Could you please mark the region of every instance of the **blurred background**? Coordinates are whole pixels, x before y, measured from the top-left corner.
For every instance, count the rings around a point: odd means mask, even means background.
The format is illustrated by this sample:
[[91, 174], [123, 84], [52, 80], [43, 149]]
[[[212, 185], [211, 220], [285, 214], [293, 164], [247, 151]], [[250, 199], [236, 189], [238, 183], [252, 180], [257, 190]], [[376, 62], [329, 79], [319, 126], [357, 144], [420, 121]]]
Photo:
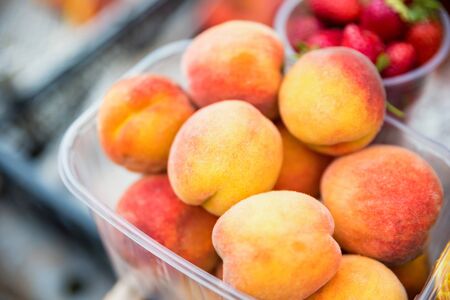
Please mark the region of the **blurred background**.
[[[174, 40], [189, 38], [205, 28], [232, 19], [250, 19], [271, 25], [276, 11], [283, 0], [35, 0], [0, 0], [0, 299], [102, 299], [115, 283], [115, 279], [88, 211], [65, 190], [58, 176], [57, 165], [58, 148], [62, 135], [73, 120], [93, 102], [98, 101], [109, 86], [153, 49]], [[408, 109], [407, 117], [403, 121], [420, 132], [450, 147], [450, 57], [431, 75], [418, 99]], [[450, 1], [442, 1], [447, 7]]]

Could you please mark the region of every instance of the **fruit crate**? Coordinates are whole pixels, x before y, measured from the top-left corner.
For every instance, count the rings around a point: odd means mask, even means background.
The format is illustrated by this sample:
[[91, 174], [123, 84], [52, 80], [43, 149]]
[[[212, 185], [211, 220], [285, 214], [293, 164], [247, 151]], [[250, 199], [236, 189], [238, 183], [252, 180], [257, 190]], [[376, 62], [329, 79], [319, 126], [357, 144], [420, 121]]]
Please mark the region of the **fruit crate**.
[[31, 0], [21, 1], [7, 0], [0, 3], [0, 62], [0, 94], [17, 101], [24, 101], [33, 98], [52, 83], [69, 72], [88, 57], [101, 49], [122, 33], [129, 24], [150, 10], [157, 4], [165, 0], [112, 0], [87, 22], [77, 26], [71, 25], [61, 19], [52, 8], [49, 0]]
[[[145, 0], [146, 5], [137, 7], [129, 17], [111, 28], [101, 39], [90, 44], [90, 51], [84, 52], [82, 56], [68, 62], [63, 73], [53, 78], [29, 97], [22, 97], [13, 93], [6, 93], [0, 86], [0, 177], [4, 176], [9, 184], [26, 193], [29, 204], [35, 206], [35, 211], [45, 211], [47, 216], [51, 216], [58, 225], [85, 236], [90, 240], [98, 241], [98, 234], [84, 207], [73, 201], [63, 201], [70, 197], [58, 177], [55, 157], [61, 137], [65, 129], [83, 109], [87, 104], [89, 95], [96, 92], [90, 91], [99, 83], [99, 79], [116, 71], [113, 66], [122, 64], [129, 65], [129, 60], [133, 59], [136, 61], [154, 45], [162, 26], [184, 2], [183, 0]], [[0, 2], [0, 7], [4, 9], [13, 2], [17, 5], [26, 5], [30, 0], [25, 1]], [[0, 58], [3, 53], [5, 49], [0, 47]], [[0, 15], [7, 14], [6, 10], [1, 10]], [[0, 23], [7, 21], [0, 18]]]
[[[252, 298], [234, 289], [210, 274], [198, 268], [161, 245], [116, 214], [115, 209], [116, 203], [123, 192], [139, 175], [127, 171], [111, 162], [104, 154], [100, 146], [97, 135], [96, 116], [99, 104], [97, 103], [81, 116], [68, 130], [60, 147], [59, 164], [61, 177], [68, 188], [78, 199], [89, 207], [118, 276], [130, 286], [139, 291], [143, 298], [159, 295], [159, 299], [250, 299]], [[433, 166], [442, 181], [445, 195], [444, 205], [439, 218], [432, 230], [426, 249], [430, 264], [434, 264], [450, 239], [450, 151], [444, 147], [409, 128], [400, 122], [388, 116], [376, 143], [401, 145], [419, 154]], [[166, 46], [150, 54], [127, 73], [125, 77], [145, 72], [154, 72], [168, 77], [185, 87], [185, 80], [180, 71], [181, 56], [190, 41], [180, 41]], [[126, 250], [137, 258], [143, 255], [149, 260], [147, 265], [135, 266], [122, 259], [113, 246], [118, 239], [122, 241]], [[417, 299], [434, 299], [441, 282], [437, 274], [433, 272], [424, 291]]]

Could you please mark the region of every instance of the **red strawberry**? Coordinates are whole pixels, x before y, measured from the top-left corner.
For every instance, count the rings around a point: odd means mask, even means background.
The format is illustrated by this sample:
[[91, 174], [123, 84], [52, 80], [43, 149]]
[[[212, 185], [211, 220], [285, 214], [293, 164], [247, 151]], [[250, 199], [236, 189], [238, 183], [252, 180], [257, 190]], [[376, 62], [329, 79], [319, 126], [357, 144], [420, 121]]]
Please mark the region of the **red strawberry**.
[[316, 17], [312, 16], [297, 16], [290, 18], [287, 24], [287, 35], [292, 47], [297, 48], [298, 45], [308, 39], [312, 35], [324, 27], [324, 26]]
[[341, 44], [342, 36], [342, 31], [338, 29], [330, 29], [326, 30], [322, 30], [313, 35], [308, 39], [307, 40], [307, 44], [312, 47], [316, 46], [317, 47], [322, 48], [329, 47], [338, 46]]
[[385, 41], [390, 41], [399, 37], [403, 34], [406, 28], [406, 24], [402, 20], [398, 14], [383, 0], [372, 0], [369, 4], [364, 7], [361, 16], [361, 26], [375, 33]]
[[343, 34], [342, 41], [342, 46], [348, 47], [357, 50], [367, 56], [371, 61], [375, 63], [378, 56], [384, 49], [384, 44], [378, 36], [372, 32], [364, 29], [354, 24], [350, 24], [345, 27]]
[[361, 8], [358, 0], [309, 0], [309, 4], [314, 14], [318, 17], [330, 22], [338, 24], [344, 24], [356, 21], [359, 17]]
[[425, 21], [414, 24], [409, 30], [407, 34], [406, 41], [410, 43], [415, 49], [417, 53], [417, 62], [421, 65], [425, 63], [436, 54], [440, 47], [443, 36], [443, 32], [442, 25], [437, 21], [432, 21], [428, 20], [430, 21]]
[[389, 66], [382, 71], [382, 77], [391, 77], [403, 74], [413, 69], [415, 65], [416, 59], [416, 52], [414, 48], [411, 44], [403, 42], [394, 42], [386, 48], [385, 54], [386, 54], [389, 60]]

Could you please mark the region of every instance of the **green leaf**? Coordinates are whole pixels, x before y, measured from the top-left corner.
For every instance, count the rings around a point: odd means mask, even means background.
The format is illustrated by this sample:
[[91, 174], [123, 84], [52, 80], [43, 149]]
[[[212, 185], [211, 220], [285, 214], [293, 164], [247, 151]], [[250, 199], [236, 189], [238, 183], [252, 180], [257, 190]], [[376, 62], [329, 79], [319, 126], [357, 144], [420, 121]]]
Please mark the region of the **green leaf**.
[[415, 23], [426, 20], [436, 17], [438, 11], [442, 6], [439, 0], [414, 0], [410, 6], [408, 6], [401, 0], [385, 0], [387, 5], [389, 5], [393, 10], [397, 12], [404, 21], [410, 23]]
[[376, 62], [376, 66], [378, 70], [380, 73], [386, 69], [386, 68], [390, 66], [390, 60], [389, 56], [385, 53], [381, 53], [377, 58]]
[[385, 0], [386, 4], [391, 7], [394, 11], [398, 13], [403, 20], [407, 21], [409, 18], [409, 14], [410, 14], [408, 6], [401, 0]]

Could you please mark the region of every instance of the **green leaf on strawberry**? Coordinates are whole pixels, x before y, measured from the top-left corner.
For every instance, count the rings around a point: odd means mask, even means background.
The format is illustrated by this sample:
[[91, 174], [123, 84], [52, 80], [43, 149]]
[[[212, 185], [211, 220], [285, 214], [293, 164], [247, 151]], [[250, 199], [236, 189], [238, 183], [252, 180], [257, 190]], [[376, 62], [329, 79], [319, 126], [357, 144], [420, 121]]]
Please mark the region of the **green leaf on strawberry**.
[[384, 53], [381, 53], [377, 58], [376, 62], [376, 66], [378, 70], [380, 73], [388, 67], [390, 66], [390, 62], [391, 63], [388, 55]]
[[416, 23], [422, 21], [431, 19], [436, 17], [438, 11], [441, 7], [441, 4], [439, 0], [413, 0], [409, 6], [405, 4], [402, 0], [385, 0], [388, 5], [399, 14], [402, 19], [406, 22], [411, 23]]

